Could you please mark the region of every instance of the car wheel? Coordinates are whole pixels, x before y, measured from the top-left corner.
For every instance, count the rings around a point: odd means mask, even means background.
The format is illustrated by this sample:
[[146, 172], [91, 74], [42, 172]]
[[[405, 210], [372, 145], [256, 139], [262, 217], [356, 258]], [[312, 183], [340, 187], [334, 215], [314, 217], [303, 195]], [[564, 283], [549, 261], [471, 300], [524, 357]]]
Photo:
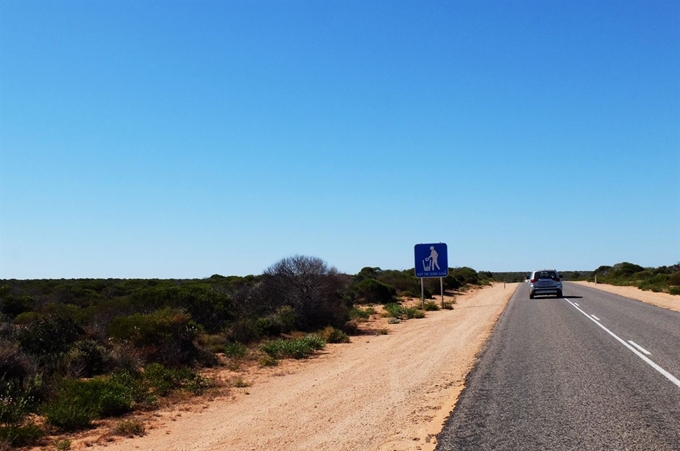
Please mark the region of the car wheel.
[[530, 294], [530, 299], [534, 299], [535, 295], [534, 297], [534, 294]]
[[563, 294], [561, 290], [559, 291], [557, 291], [556, 297], [558, 298], [562, 298], [563, 296]]

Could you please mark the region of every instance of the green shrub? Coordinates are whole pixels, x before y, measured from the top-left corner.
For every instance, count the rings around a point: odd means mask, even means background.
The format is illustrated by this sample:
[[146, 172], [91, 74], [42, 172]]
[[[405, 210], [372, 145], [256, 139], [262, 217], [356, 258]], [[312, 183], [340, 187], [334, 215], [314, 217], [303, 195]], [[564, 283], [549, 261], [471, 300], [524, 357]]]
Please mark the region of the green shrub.
[[320, 350], [325, 347], [326, 343], [321, 337], [315, 334], [309, 334], [300, 340], [306, 345], [310, 347], [313, 350]]
[[31, 311], [35, 303], [34, 299], [29, 296], [15, 296], [10, 294], [9, 296], [0, 297], [0, 312], [11, 318], [13, 318], [25, 312]]
[[221, 334], [200, 334], [195, 341], [199, 347], [203, 349], [208, 350], [213, 353], [223, 352], [224, 348], [227, 343], [225, 336]]
[[402, 319], [425, 318], [425, 313], [423, 310], [415, 308], [405, 308], [398, 304], [395, 303], [385, 304], [386, 315], [391, 318]]
[[258, 362], [260, 366], [267, 367], [273, 366], [277, 366], [280, 362], [275, 358], [268, 354], [264, 354], [266, 355], [261, 356]]
[[0, 425], [7, 427], [19, 427], [23, 425], [25, 420], [31, 412], [34, 403], [34, 399], [29, 390], [28, 391], [18, 379], [6, 379], [4, 373], [0, 378]]
[[278, 308], [275, 313], [256, 319], [256, 327], [259, 337], [273, 337], [281, 335], [283, 333], [288, 333], [293, 330], [297, 316], [293, 307], [286, 305]]
[[67, 439], [56, 439], [54, 443], [55, 447], [57, 451], [67, 451], [71, 449], [71, 440]]
[[366, 320], [370, 318], [371, 314], [375, 313], [375, 309], [371, 308], [364, 309], [353, 307], [349, 313], [350, 318], [354, 320]]
[[210, 385], [209, 381], [196, 373], [191, 369], [187, 367], [181, 368], [169, 368], [157, 363], [153, 363], [144, 368], [144, 379], [153, 393], [162, 396], [167, 396], [173, 391], [179, 389], [183, 389], [195, 394], [200, 394]]
[[404, 311], [405, 316], [409, 319], [420, 319], [425, 317], [425, 313], [423, 310], [415, 308], [405, 308]]
[[210, 333], [216, 333], [222, 330], [227, 324], [235, 318], [235, 306], [232, 300], [227, 295], [205, 284], [189, 283], [181, 286], [169, 286], [165, 285], [146, 288], [136, 292], [132, 296], [133, 303], [144, 308], [163, 309], [168, 308], [185, 310], [194, 320]]
[[252, 385], [248, 382], [247, 382], [240, 377], [233, 382], [233, 386], [237, 388], [246, 388], [251, 386]]
[[327, 343], [349, 343], [350, 339], [348, 335], [344, 332], [331, 326], [327, 326], [321, 333], [321, 338]]
[[28, 325], [36, 322], [44, 317], [40, 313], [31, 311], [32, 312], [24, 312], [16, 316], [14, 323], [18, 325]]
[[96, 375], [101, 375], [109, 369], [111, 362], [110, 352], [103, 346], [92, 340], [88, 340], [75, 343], [65, 356], [67, 371], [71, 377], [92, 377]]
[[668, 279], [668, 283], [670, 286], [674, 286], [676, 287], [680, 286], [680, 271], [676, 271], [669, 275]]
[[307, 357], [317, 350], [323, 349], [325, 342], [319, 337], [313, 334], [309, 334], [303, 338], [290, 340], [278, 339], [265, 343], [260, 346], [260, 350], [275, 359], [288, 358], [302, 359]]
[[670, 286], [669, 293], [672, 295], [680, 295], [680, 286], [672, 286], [671, 288]]
[[426, 311], [436, 311], [440, 310], [440, 308], [435, 302], [429, 301], [424, 303], [423, 308]]
[[181, 310], [167, 308], [148, 314], [136, 314], [129, 316], [115, 318], [108, 331], [112, 337], [130, 341], [134, 347], [143, 352], [149, 362], [162, 363], [166, 365], [176, 366], [191, 363], [198, 357], [199, 353], [192, 340], [199, 334], [200, 328], [191, 318], [189, 314]]
[[18, 337], [22, 348], [29, 354], [36, 356], [41, 364], [51, 366], [55, 365], [68, 350], [72, 344], [76, 342], [79, 337], [84, 331], [72, 318], [57, 316], [41, 318], [36, 322], [31, 324], [20, 332]]
[[279, 336], [282, 332], [280, 325], [276, 321], [275, 317], [271, 316], [263, 317], [257, 319], [255, 325], [257, 331], [257, 335], [261, 337]]
[[2, 444], [6, 444], [10, 447], [20, 447], [27, 446], [36, 442], [43, 436], [43, 432], [41, 428], [34, 424], [30, 424], [22, 426], [0, 426], [0, 449], [5, 449]]
[[358, 324], [356, 320], [352, 320], [347, 322], [342, 326], [342, 331], [349, 335], [356, 335], [359, 333], [359, 329]]
[[241, 343], [236, 342], [234, 343], [227, 343], [224, 349], [225, 356], [233, 358], [243, 358], [247, 356], [248, 350], [247, 346]]
[[43, 413], [48, 423], [66, 431], [73, 431], [88, 428], [94, 419], [120, 415], [131, 411], [135, 402], [135, 387], [130, 385], [119, 379], [112, 377], [103, 377], [90, 380], [62, 379], [58, 384], [54, 397], [43, 406]]
[[42, 409], [42, 413], [47, 423], [64, 431], [73, 431], [85, 429], [91, 426], [92, 421], [96, 418], [96, 413], [93, 406], [83, 406], [83, 401], [79, 402], [73, 402], [73, 400], [65, 398], [58, 398], [45, 404]]
[[260, 333], [256, 325], [256, 321], [250, 318], [241, 318], [233, 323], [227, 336], [228, 339], [237, 342], [246, 343], [251, 343], [260, 339]]
[[373, 278], [366, 278], [353, 285], [352, 289], [355, 298], [358, 302], [371, 303], [378, 303], [383, 304], [392, 301], [396, 298], [397, 290], [392, 286]]
[[113, 432], [116, 435], [123, 436], [131, 438], [135, 436], [141, 436], [145, 435], [145, 428], [143, 424], [137, 420], [134, 419], [130, 420], [125, 420], [118, 423], [115, 428]]
[[401, 318], [404, 314], [404, 308], [400, 305], [396, 303], [387, 303], [389, 304], [385, 304], [384, 308], [386, 313], [388, 317]]
[[279, 324], [282, 333], [288, 333], [292, 331], [297, 320], [297, 315], [294, 308], [288, 305], [285, 305], [277, 309], [275, 317], [278, 324]]

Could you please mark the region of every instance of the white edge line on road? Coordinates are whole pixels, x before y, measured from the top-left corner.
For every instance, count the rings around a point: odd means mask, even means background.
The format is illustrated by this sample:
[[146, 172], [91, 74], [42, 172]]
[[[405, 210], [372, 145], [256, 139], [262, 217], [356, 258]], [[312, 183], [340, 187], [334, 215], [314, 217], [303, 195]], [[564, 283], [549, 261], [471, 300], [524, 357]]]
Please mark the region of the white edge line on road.
[[600, 321], [600, 320], [597, 316], [593, 315], [589, 315], [593, 317], [592, 318], [598, 321]]
[[646, 355], [651, 355], [651, 353], [642, 347], [631, 340], [628, 340], [628, 344], [629, 343], [640, 351]]
[[568, 299], [564, 298], [571, 305], [618, 341], [665, 377], [678, 387], [680, 388], [680, 380], [658, 365], [635, 348], [612, 332], [600, 323], [595, 320]]

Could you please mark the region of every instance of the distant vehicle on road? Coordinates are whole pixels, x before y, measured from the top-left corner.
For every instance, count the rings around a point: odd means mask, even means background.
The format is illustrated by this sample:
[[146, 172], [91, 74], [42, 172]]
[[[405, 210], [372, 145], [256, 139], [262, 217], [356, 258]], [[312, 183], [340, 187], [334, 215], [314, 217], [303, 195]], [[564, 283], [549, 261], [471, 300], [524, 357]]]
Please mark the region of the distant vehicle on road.
[[537, 270], [532, 272], [529, 282], [530, 286], [530, 299], [534, 299], [536, 295], [549, 295], [554, 294], [557, 298], [562, 297], [563, 291], [562, 280], [562, 276], [559, 275], [557, 271], [553, 269], [554, 270]]

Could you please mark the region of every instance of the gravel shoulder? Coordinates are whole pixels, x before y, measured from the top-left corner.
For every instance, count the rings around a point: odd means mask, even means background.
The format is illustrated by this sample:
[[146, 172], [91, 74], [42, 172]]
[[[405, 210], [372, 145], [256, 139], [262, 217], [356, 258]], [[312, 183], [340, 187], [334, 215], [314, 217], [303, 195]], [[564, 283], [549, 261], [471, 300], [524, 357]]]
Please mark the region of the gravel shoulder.
[[[456, 296], [454, 310], [429, 311], [425, 318], [390, 324], [383, 318], [376, 318], [363, 326], [373, 330], [387, 329], [387, 334], [352, 336], [352, 343], [329, 345], [317, 356], [303, 361], [286, 361], [274, 368], [253, 368], [239, 375], [249, 386], [241, 388], [232, 387], [223, 396], [185, 403], [154, 413], [146, 420], [146, 435], [134, 438], [113, 437], [98, 432], [99, 438], [91, 434], [72, 441], [71, 449], [142, 450], [210, 451], [239, 450], [373, 450], [378, 451], [435, 450], [436, 438], [464, 386], [465, 379], [494, 325], [518, 284], [497, 284]], [[235, 376], [231, 371], [223, 369], [216, 376], [228, 381]]]

